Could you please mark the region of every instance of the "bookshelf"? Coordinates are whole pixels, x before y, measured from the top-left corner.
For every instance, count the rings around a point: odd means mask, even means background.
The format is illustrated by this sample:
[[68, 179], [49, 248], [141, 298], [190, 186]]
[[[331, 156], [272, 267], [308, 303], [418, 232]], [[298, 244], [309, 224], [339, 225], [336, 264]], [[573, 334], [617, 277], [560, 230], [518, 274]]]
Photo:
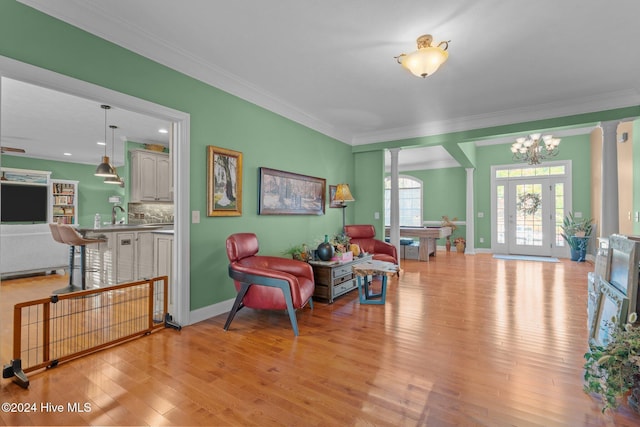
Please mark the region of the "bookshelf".
[[77, 191], [79, 181], [51, 179], [51, 195], [50, 202], [52, 218], [52, 222], [63, 224], [78, 224]]

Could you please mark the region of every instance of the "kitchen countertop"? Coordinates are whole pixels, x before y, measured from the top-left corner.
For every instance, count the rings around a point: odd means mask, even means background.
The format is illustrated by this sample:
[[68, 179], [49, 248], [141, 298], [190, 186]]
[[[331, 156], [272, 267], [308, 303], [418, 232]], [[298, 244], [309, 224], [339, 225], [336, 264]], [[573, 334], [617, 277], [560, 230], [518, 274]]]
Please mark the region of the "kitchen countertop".
[[99, 228], [93, 228], [81, 227], [77, 229], [81, 233], [100, 233], [115, 232], [128, 231], [157, 230], [163, 227], [163, 225], [136, 224], [135, 224], [116, 224], [112, 225], [105, 225]]
[[174, 229], [168, 230], [164, 229], [166, 230], [153, 230], [152, 233], [156, 234], [173, 235], [174, 235]]

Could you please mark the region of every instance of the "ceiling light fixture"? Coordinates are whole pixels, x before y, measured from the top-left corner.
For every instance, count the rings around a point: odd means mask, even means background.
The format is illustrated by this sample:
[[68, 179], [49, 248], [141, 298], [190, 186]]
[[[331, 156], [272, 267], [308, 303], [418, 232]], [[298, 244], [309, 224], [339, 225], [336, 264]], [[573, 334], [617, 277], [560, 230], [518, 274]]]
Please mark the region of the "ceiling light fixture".
[[448, 59], [448, 52], [447, 52], [449, 41], [442, 41], [436, 46], [432, 46], [433, 37], [429, 34], [420, 36], [417, 40], [417, 50], [409, 54], [401, 54], [395, 58], [397, 62], [416, 76], [424, 78], [436, 72], [441, 65]]
[[104, 155], [101, 162], [96, 169], [94, 175], [102, 177], [114, 177], [117, 175], [110, 164], [109, 158], [107, 155], [107, 149], [106, 145], [107, 137], [107, 112], [111, 107], [107, 105], [101, 105], [105, 112], [105, 136], [104, 140], [105, 142]]
[[540, 132], [526, 137], [517, 138], [515, 143], [512, 144], [511, 151], [513, 154], [513, 160], [525, 162], [531, 165], [540, 164], [542, 160], [555, 156], [560, 152], [558, 147], [561, 140], [550, 135], [541, 136]]
[[[109, 184], [121, 185], [121, 178], [118, 176], [116, 167], [111, 165], [115, 175], [113, 176], [107, 177], [104, 179], [104, 183]], [[114, 155], [114, 149], [115, 145], [114, 134], [115, 129], [117, 129], [117, 126], [113, 125], [109, 125], [109, 129], [110, 127], [112, 131], [112, 154], [111, 158], [115, 158]]]

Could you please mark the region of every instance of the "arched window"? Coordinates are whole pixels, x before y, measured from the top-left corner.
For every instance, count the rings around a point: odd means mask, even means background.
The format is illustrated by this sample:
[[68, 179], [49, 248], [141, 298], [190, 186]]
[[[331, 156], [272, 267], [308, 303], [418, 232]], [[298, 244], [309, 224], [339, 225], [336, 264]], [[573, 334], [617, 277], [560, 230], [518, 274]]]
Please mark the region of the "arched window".
[[[423, 184], [421, 180], [407, 175], [401, 175], [398, 180], [399, 188], [399, 226], [422, 226], [423, 218], [422, 211], [423, 213]], [[390, 207], [391, 177], [386, 177], [384, 182], [385, 184], [385, 226], [390, 226]]]

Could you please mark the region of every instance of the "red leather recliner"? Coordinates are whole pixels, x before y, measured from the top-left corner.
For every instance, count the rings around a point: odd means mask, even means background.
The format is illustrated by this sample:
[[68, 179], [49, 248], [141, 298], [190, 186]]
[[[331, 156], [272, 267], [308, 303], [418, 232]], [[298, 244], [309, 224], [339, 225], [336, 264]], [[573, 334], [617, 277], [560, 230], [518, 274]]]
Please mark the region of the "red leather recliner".
[[373, 259], [398, 264], [398, 258], [395, 246], [380, 240], [375, 239], [376, 234], [374, 225], [345, 225], [345, 234], [350, 237], [350, 243], [359, 245], [362, 251], [373, 254]]
[[226, 241], [226, 249], [229, 260], [229, 275], [234, 281], [238, 294], [223, 329], [228, 330], [231, 323], [237, 311], [244, 307], [259, 309], [287, 309], [295, 336], [299, 335], [295, 310], [304, 307], [307, 303], [313, 308], [312, 298], [315, 288], [314, 277], [312, 267], [307, 263], [291, 259], [269, 256], [258, 256], [259, 245], [256, 234], [251, 233], [237, 233], [228, 237]]

